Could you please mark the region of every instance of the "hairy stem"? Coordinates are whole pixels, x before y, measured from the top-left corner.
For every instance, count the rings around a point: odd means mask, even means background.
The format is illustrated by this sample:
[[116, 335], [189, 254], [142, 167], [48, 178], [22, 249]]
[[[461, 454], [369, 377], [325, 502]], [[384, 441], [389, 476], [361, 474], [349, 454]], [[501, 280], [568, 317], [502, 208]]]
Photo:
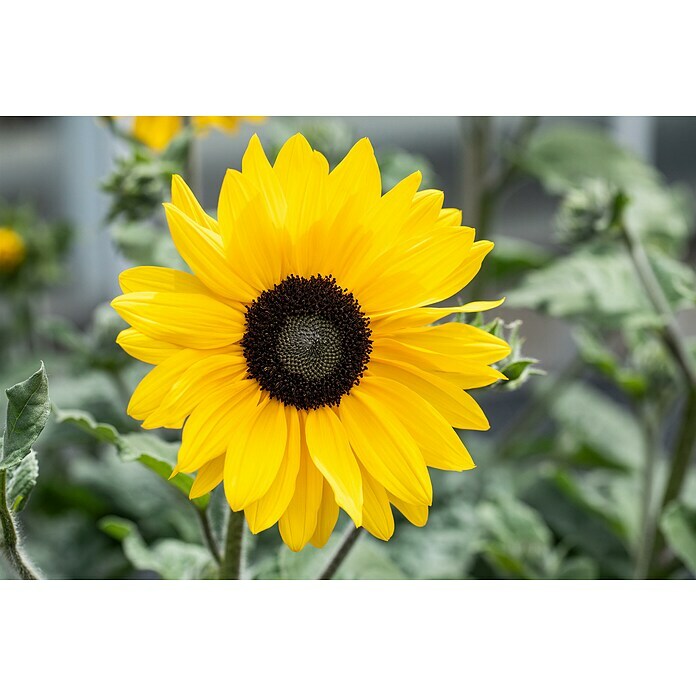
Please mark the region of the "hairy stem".
[[2, 527], [3, 539], [2, 550], [19, 578], [23, 580], [38, 580], [37, 576], [23, 556], [20, 549], [18, 537], [12, 514], [8, 507], [6, 492], [7, 473], [6, 470], [0, 470], [0, 523]]
[[225, 544], [225, 551], [220, 570], [220, 579], [241, 579], [243, 571], [244, 559], [244, 545], [245, 523], [244, 513], [242, 511], [238, 512], [230, 511], [230, 515], [227, 528], [227, 534]]
[[349, 522], [347, 530], [342, 539], [338, 548], [323, 570], [318, 579], [323, 580], [327, 580], [332, 579], [347, 556], [361, 535], [362, 527], [355, 527]]
[[213, 534], [207, 511], [196, 507], [196, 509], [204, 540], [217, 564], [221, 566], [222, 559], [217, 542]]

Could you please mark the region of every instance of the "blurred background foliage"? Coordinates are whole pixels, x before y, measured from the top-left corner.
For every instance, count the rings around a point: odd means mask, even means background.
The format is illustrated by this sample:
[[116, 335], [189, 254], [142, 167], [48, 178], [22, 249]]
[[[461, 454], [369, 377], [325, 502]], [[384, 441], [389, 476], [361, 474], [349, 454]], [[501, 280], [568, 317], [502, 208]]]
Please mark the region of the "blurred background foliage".
[[[696, 573], [696, 478], [692, 467], [696, 432], [696, 385], [688, 373], [696, 358], [693, 187], [668, 183], [663, 175], [594, 123], [468, 117], [460, 119], [461, 141], [456, 160], [462, 186], [454, 191], [416, 141], [408, 150], [373, 139], [386, 190], [417, 168], [424, 174], [423, 186], [445, 188], [446, 204], [464, 208], [464, 222], [497, 243], [479, 275], [457, 300], [508, 298], [502, 308], [483, 316], [458, 317], [509, 338], [514, 353], [499, 367], [511, 380], [477, 394], [492, 421], [490, 433], [461, 433], [478, 466], [472, 473], [432, 472], [435, 498], [427, 527], [416, 529], [399, 517], [393, 539], [386, 544], [364, 535], [337, 573], [339, 578], [547, 579], [690, 578]], [[20, 267], [0, 277], [0, 385], [6, 388], [32, 375], [42, 359], [48, 372], [53, 415], [35, 447], [40, 473], [28, 505], [18, 516], [27, 551], [46, 576], [60, 578], [214, 578], [214, 548], [221, 543], [227, 509], [219, 489], [194, 505], [185, 496], [192, 480], [182, 474], [166, 483], [176, 458], [178, 431], [143, 431], [124, 411], [131, 392], [148, 368], [127, 357], [113, 341], [124, 325], [105, 303], [94, 307], [89, 321], [71, 319], [70, 312], [46, 311], [44, 298], [62, 285], [80, 283], [65, 261], [71, 238], [69, 227], [39, 220], [29, 200], [0, 205], [0, 226], [15, 229], [29, 249]], [[108, 204], [97, 233], [109, 238], [124, 266], [140, 264], [182, 266], [164, 226], [162, 211], [172, 173], [181, 172], [213, 212], [204, 187], [205, 164], [199, 134], [185, 126], [163, 150], [155, 152], [133, 138], [123, 122], [104, 121], [119, 154], [90, 195], [107, 195]], [[257, 129], [271, 158], [285, 139], [299, 130], [335, 165], [362, 134], [347, 119], [268, 119], [262, 125], [218, 138], [244, 138]], [[341, 539], [336, 533], [325, 549], [292, 553], [271, 530], [249, 539], [249, 573], [258, 578], [315, 578]], [[501, 211], [522, 196], [536, 196], [550, 210], [531, 241], [513, 225], [500, 229]], [[527, 356], [527, 345], [540, 346], [559, 323], [571, 338], [552, 359]]]

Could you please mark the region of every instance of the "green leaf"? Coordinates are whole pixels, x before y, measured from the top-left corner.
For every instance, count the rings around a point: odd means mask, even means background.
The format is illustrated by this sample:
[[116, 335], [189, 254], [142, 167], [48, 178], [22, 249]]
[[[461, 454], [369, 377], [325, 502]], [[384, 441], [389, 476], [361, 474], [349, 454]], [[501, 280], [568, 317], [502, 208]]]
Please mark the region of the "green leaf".
[[[89, 413], [77, 410], [64, 410], [56, 409], [56, 419], [58, 423], [71, 423], [92, 435], [97, 439], [115, 446], [122, 460], [127, 461], [137, 461], [174, 486], [188, 497], [193, 483], [192, 477], [182, 473], [170, 478], [176, 465], [179, 444], [166, 442], [151, 433], [133, 433], [122, 435], [112, 425], [105, 423], [97, 423]], [[207, 494], [191, 501], [197, 508], [206, 509], [211, 496]]]
[[495, 253], [489, 255], [486, 261], [485, 273], [490, 277], [500, 281], [527, 271], [543, 268], [551, 261], [553, 257], [550, 251], [529, 241], [501, 235], [495, 235]]
[[581, 383], [573, 383], [557, 396], [550, 414], [562, 429], [562, 449], [565, 454], [583, 464], [591, 463], [595, 466], [599, 465], [626, 471], [637, 470], [641, 467], [645, 459], [644, 440], [641, 427], [635, 418], [627, 411], [598, 390]]
[[[561, 257], [542, 270], [529, 273], [519, 287], [508, 294], [507, 301], [509, 306], [535, 309], [559, 317], [585, 317], [596, 324], [613, 325], [618, 321], [635, 321], [637, 316], [654, 316], [654, 310], [636, 276], [632, 262], [624, 250], [602, 245], [590, 245], [582, 248], [573, 254]], [[650, 256], [655, 272], [666, 295], [674, 309], [691, 307], [696, 299], [696, 276], [693, 270], [656, 249], [651, 249]]]
[[630, 201], [626, 211], [626, 222], [645, 240], [653, 240], [664, 248], [680, 248], [688, 238], [692, 217], [691, 205], [687, 193], [679, 188], [666, 186], [660, 173], [643, 162], [633, 153], [617, 144], [606, 131], [593, 127], [572, 125], [539, 130], [531, 138], [518, 164], [540, 180], [550, 192], [562, 194], [585, 184], [588, 179], [601, 179], [626, 193]]
[[19, 465], [11, 470], [9, 474], [9, 480], [7, 486], [7, 498], [10, 508], [14, 512], [19, 512], [23, 510], [34, 487], [38, 478], [39, 472], [38, 460], [35, 452], [30, 450], [30, 453], [23, 459]]
[[688, 507], [674, 500], [665, 510], [660, 521], [660, 526], [670, 547], [679, 558], [692, 573], [696, 574], [696, 510]]
[[40, 369], [27, 380], [7, 389], [8, 404], [4, 442], [4, 453], [0, 463], [0, 469], [8, 469], [17, 466], [28, 454], [46, 425], [50, 412], [50, 403], [48, 391], [48, 380], [44, 366], [42, 361]]
[[541, 514], [554, 532], [563, 539], [565, 544], [578, 547], [598, 564], [602, 577], [623, 578], [631, 573], [631, 562], [628, 554], [626, 538], [627, 533], [623, 521], [615, 513], [615, 507], [609, 499], [603, 497], [588, 485], [584, 485], [575, 477], [565, 472], [558, 471], [539, 478], [525, 493], [524, 500]]
[[214, 560], [207, 549], [202, 546], [173, 539], [167, 539], [158, 541], [150, 547], [144, 541], [135, 524], [129, 520], [110, 515], [100, 521], [99, 526], [108, 535], [121, 542], [125, 556], [136, 569], [156, 572], [164, 579], [208, 579], [214, 577], [216, 568]]

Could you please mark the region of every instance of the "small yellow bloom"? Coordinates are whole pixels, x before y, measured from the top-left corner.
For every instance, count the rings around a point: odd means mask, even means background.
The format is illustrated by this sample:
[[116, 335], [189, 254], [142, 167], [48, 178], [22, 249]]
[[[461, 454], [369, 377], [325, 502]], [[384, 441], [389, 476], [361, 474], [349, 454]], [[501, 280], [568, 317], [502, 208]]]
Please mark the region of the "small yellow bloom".
[[25, 257], [26, 250], [25, 245], [22, 239], [14, 230], [7, 228], [0, 228], [0, 272], [9, 272], [15, 269], [21, 264]]
[[383, 541], [394, 532], [393, 506], [417, 527], [426, 524], [433, 493], [428, 467], [463, 472], [475, 465], [455, 429], [488, 430], [487, 418], [468, 390], [489, 385], [505, 376], [490, 366], [511, 352], [506, 341], [462, 322], [432, 324], [455, 313], [486, 311], [502, 301], [474, 302], [458, 307], [430, 307], [454, 295], [474, 277], [494, 244], [476, 239], [473, 228], [461, 226], [461, 211], [444, 208], [441, 191], [419, 190], [421, 175], [416, 171], [383, 196], [380, 171], [369, 140], [361, 139], [332, 172], [326, 159], [299, 134], [288, 140], [271, 166], [256, 135], [251, 140], [239, 171], [228, 170], [222, 185], [216, 219], [205, 212], [181, 177], [173, 177], [172, 202], [164, 205], [174, 243], [193, 273], [158, 267], [137, 267], [120, 274], [122, 294], [111, 304], [131, 326], [119, 335], [118, 342], [131, 356], [155, 366], [135, 390], [127, 410], [147, 428], [184, 428], [176, 471], [197, 474], [190, 496], [202, 496], [222, 482], [230, 508], [243, 511], [253, 534], [277, 524], [283, 540], [293, 550], [326, 544], [342, 507], [355, 523]]
[[[135, 116], [133, 126], [133, 135], [144, 144], [157, 151], [163, 150], [169, 143], [182, 129], [184, 125], [184, 117], [178, 116]], [[262, 117], [224, 116], [192, 116], [190, 120], [198, 133], [206, 133], [211, 128], [217, 128], [230, 133], [236, 132], [242, 120], [257, 121], [264, 120]]]

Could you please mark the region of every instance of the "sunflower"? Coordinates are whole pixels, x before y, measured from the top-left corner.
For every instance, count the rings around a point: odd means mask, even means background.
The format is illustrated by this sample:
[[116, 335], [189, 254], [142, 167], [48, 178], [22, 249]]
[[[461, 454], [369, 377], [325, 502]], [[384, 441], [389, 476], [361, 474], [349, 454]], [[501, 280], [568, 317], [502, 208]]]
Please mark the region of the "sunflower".
[[136, 388], [127, 410], [147, 428], [184, 428], [176, 472], [197, 473], [190, 496], [202, 496], [222, 482], [231, 510], [244, 511], [251, 532], [257, 533], [278, 523], [282, 539], [293, 550], [326, 544], [342, 507], [356, 525], [387, 541], [394, 531], [393, 506], [417, 527], [426, 524], [433, 493], [428, 467], [457, 471], [474, 468], [473, 460], [453, 428], [487, 430], [490, 423], [468, 391], [505, 378], [490, 366], [510, 353], [507, 342], [462, 322], [431, 324], [455, 313], [485, 311], [503, 302], [473, 302], [459, 307], [427, 307], [453, 296], [475, 276], [493, 243], [474, 240], [474, 229], [461, 226], [461, 211], [443, 208], [443, 193], [433, 190], [418, 191], [422, 176], [416, 171], [382, 196], [380, 173], [369, 139], [361, 139], [331, 173], [326, 159], [298, 133], [285, 143], [271, 167], [257, 136], [252, 137], [239, 171], [228, 169], [220, 192], [217, 220], [206, 214], [180, 176], [173, 177], [171, 202], [164, 205], [174, 243], [193, 273], [154, 267], [132, 268], [119, 276], [123, 293], [112, 304], [131, 327], [120, 334], [117, 342], [133, 357], [156, 366]]
[[14, 270], [21, 264], [25, 257], [26, 251], [25, 245], [21, 236], [12, 229], [0, 227], [0, 272], [10, 272]]
[[[184, 116], [135, 116], [133, 123], [133, 134], [135, 138], [154, 150], [162, 151], [169, 143], [184, 127]], [[218, 128], [229, 133], [233, 133], [237, 131], [241, 122], [245, 120], [254, 121], [263, 120], [263, 117], [223, 116], [191, 116], [191, 122], [198, 133], [205, 133], [211, 128]]]

